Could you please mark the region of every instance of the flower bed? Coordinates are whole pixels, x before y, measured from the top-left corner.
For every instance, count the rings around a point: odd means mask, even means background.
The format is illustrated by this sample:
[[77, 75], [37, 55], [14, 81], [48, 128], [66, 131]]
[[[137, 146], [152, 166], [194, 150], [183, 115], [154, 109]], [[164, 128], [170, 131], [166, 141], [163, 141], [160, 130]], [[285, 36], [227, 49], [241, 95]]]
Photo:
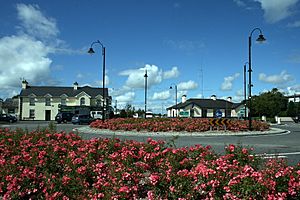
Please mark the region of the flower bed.
[[0, 198], [7, 199], [140, 199], [282, 199], [300, 199], [300, 163], [296, 166], [287, 166], [284, 161], [272, 160], [262, 163], [257, 157], [252, 155], [252, 150], [232, 145], [226, 146], [224, 155], [217, 155], [208, 147], [204, 147], [199, 145], [187, 148], [173, 148], [166, 146], [163, 142], [150, 139], [145, 143], [133, 141], [121, 141], [117, 139], [103, 139], [83, 140], [75, 134], [57, 133], [52, 133], [48, 131], [25, 133], [19, 129], [17, 132], [0, 129]]
[[[104, 122], [100, 120], [94, 121], [89, 125], [94, 128], [115, 130], [119, 130], [130, 131], [134, 130], [139, 131], [161, 132], [172, 131], [202, 132], [211, 130], [224, 130], [224, 126], [210, 126], [210, 120], [206, 118], [159, 118], [145, 119], [141, 119], [127, 118], [129, 119], [121, 118], [111, 119]], [[226, 128], [226, 130], [231, 131], [248, 131], [248, 121], [236, 120], [231, 120], [229, 125]], [[252, 127], [254, 131], [263, 131], [269, 129], [269, 124], [259, 121], [252, 121]]]

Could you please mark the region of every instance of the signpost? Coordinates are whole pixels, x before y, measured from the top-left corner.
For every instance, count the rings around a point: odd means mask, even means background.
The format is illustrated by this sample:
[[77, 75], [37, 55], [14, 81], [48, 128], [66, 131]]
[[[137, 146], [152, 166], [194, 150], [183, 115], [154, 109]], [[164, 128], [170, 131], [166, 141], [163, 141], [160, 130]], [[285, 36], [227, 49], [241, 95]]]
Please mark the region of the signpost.
[[222, 118], [222, 111], [221, 110], [217, 110], [215, 114], [215, 117], [218, 118]]
[[223, 119], [220, 118], [216, 119], [210, 119], [209, 124], [210, 122], [210, 130], [211, 128], [211, 131], [213, 126], [217, 126], [217, 129], [219, 129], [219, 126], [223, 126], [225, 131], [226, 131], [226, 126], [227, 126], [232, 122], [228, 119]]

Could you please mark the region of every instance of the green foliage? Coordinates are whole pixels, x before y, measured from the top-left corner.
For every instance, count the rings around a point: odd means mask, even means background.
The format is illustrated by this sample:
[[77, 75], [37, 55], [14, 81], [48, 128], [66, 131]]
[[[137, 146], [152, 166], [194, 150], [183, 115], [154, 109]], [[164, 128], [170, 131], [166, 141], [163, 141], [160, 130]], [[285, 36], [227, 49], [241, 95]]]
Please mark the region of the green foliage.
[[288, 100], [277, 88], [274, 88], [270, 91], [262, 93], [258, 96], [254, 96], [252, 99], [252, 103], [253, 115], [256, 116], [262, 116], [264, 115], [268, 117], [273, 117], [277, 116], [280, 112], [285, 111], [287, 110], [287, 106]]
[[293, 103], [292, 101], [288, 103], [287, 114], [287, 116], [291, 117], [295, 117], [297, 114], [297, 108], [294, 102]]
[[123, 108], [120, 112], [120, 117], [123, 118], [127, 118], [127, 114], [125, 110]]
[[50, 123], [49, 121], [48, 128], [50, 132], [56, 132], [57, 128], [56, 124], [52, 121]]

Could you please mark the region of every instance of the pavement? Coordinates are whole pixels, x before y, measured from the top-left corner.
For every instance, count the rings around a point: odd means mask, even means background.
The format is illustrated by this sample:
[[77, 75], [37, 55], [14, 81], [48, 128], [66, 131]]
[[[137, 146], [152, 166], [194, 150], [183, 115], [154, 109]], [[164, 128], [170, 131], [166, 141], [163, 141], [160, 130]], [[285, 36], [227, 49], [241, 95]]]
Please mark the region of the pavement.
[[74, 128], [73, 131], [76, 132], [83, 133], [87, 133], [103, 135], [108, 135], [135, 136], [201, 136], [206, 136], [204, 137], [211, 136], [241, 136], [268, 135], [287, 134], [290, 132], [289, 131], [273, 127], [270, 127], [270, 130], [266, 131], [245, 131], [241, 132], [223, 131], [217, 131], [195, 132], [185, 132], [187, 131], [181, 132], [157, 132], [135, 131], [128, 131], [114, 130], [114, 131], [106, 129], [102, 129], [92, 128], [88, 126], [83, 126], [85, 127]]

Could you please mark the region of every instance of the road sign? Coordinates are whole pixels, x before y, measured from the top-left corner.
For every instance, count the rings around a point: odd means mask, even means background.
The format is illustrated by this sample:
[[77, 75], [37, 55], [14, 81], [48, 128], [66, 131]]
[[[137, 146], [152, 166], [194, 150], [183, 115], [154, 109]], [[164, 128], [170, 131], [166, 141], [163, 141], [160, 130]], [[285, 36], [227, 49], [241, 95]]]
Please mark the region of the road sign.
[[217, 118], [221, 118], [222, 116], [222, 111], [221, 110], [217, 110], [215, 114], [216, 119]]
[[210, 122], [209, 122], [211, 126], [216, 126], [214, 125], [220, 126], [224, 126], [225, 125], [226, 126], [230, 124], [231, 123], [229, 119], [210, 119]]
[[179, 114], [180, 117], [190, 117], [190, 115], [189, 111], [180, 111]]

